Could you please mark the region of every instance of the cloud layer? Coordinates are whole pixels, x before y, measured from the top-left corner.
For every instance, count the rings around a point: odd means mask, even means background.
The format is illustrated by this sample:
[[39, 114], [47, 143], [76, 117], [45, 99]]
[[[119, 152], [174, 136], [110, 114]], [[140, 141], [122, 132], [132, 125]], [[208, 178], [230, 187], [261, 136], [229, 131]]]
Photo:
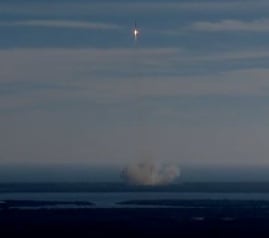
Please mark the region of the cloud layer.
[[269, 31], [269, 19], [259, 19], [257, 20], [250, 21], [234, 20], [224, 20], [216, 22], [197, 22], [192, 25], [192, 29], [202, 31], [209, 31], [213, 32], [222, 31], [240, 31], [261, 32], [265, 32]]
[[165, 100], [171, 97], [226, 96], [266, 96], [269, 85], [268, 81], [269, 71], [265, 68], [251, 68], [233, 69], [222, 72], [213, 72], [201, 74], [182, 74], [179, 64], [184, 64], [184, 71], [188, 66], [191, 70], [196, 64], [224, 64], [239, 60], [255, 61], [261, 59], [267, 62], [269, 55], [266, 51], [249, 51], [227, 52], [221, 55], [215, 54], [205, 56], [201, 55], [194, 55], [179, 49], [143, 49], [136, 51], [129, 49], [38, 49], [24, 49], [4, 50], [0, 51], [0, 76], [1, 94], [0, 109], [12, 109], [36, 105], [48, 104], [83, 101], [85, 102], [109, 104], [133, 103], [140, 100], [159, 99]]

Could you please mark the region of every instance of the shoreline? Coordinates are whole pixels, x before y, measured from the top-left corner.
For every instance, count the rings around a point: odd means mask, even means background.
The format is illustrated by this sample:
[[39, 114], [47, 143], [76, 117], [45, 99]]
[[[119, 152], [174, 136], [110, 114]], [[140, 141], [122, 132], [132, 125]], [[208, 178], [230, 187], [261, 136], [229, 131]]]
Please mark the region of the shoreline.
[[93, 192], [105, 192], [109, 193], [114, 192], [119, 192], [123, 193], [128, 192], [164, 192], [179, 193], [177, 192], [186, 193], [254, 193], [269, 193], [269, 182], [202, 182], [198, 183], [192, 182], [187, 182], [185, 183], [181, 183], [162, 186], [146, 186], [130, 185], [122, 183], [0, 183], [0, 194], [3, 193], [51, 193], [55, 192], [60, 193], [76, 192], [74, 193]]

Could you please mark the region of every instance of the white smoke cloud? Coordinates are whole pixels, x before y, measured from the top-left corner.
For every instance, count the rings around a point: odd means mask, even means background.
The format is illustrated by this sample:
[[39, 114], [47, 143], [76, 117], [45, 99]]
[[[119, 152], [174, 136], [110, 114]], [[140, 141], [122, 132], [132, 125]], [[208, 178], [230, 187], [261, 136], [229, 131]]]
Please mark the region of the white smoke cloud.
[[122, 172], [122, 178], [127, 182], [131, 184], [140, 185], [146, 185], [150, 186], [159, 185], [163, 185], [171, 183], [180, 175], [180, 170], [177, 166], [173, 165], [166, 165], [152, 161], [144, 161], [139, 163], [130, 165], [125, 168]]

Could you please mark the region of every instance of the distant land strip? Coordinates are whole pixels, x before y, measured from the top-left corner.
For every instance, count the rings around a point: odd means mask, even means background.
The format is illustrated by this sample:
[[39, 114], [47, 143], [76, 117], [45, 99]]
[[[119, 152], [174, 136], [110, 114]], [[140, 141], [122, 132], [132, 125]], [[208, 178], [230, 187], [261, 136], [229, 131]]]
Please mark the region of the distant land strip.
[[84, 192], [185, 192], [208, 193], [269, 193], [269, 182], [231, 182], [227, 183], [215, 182], [217, 183], [212, 182], [208, 183], [186, 183], [174, 184], [162, 186], [141, 186], [129, 185], [122, 183], [0, 183], [0, 193], [9, 193], [32, 192], [36, 193], [71, 192], [77, 192], [75, 193]]

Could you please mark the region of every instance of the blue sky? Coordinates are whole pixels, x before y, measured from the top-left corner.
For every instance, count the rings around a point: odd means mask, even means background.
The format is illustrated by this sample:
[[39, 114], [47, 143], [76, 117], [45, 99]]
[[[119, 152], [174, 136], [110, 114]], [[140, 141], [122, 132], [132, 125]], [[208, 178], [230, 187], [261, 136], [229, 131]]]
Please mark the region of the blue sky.
[[[121, 168], [129, 163], [150, 158], [154, 160], [176, 163], [181, 167], [184, 175], [184, 168], [207, 168], [214, 169], [218, 168], [237, 169], [252, 168], [256, 171], [269, 166], [269, 106], [269, 30], [268, 1], [263, 0], [203, 1], [89, 1], [83, 0], [29, 1], [16, 1], [0, 1], [0, 157], [2, 166], [21, 165], [56, 166], [60, 165]], [[131, 35], [135, 19], [141, 33], [136, 43]], [[205, 178], [207, 173], [185, 175], [197, 180]]]

